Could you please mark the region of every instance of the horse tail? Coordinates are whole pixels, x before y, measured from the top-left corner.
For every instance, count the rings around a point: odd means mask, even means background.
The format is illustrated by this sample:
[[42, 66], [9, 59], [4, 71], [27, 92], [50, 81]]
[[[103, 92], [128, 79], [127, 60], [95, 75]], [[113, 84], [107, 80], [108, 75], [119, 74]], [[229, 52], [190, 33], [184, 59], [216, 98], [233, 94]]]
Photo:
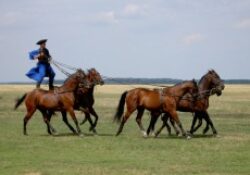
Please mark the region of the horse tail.
[[22, 97], [16, 100], [16, 103], [14, 109], [15, 110], [19, 107], [26, 97], [27, 95], [27, 93], [25, 93]]
[[114, 117], [114, 121], [119, 122], [121, 122], [121, 119], [124, 112], [124, 108], [126, 96], [128, 92], [126, 90], [121, 96], [117, 109], [116, 113]]

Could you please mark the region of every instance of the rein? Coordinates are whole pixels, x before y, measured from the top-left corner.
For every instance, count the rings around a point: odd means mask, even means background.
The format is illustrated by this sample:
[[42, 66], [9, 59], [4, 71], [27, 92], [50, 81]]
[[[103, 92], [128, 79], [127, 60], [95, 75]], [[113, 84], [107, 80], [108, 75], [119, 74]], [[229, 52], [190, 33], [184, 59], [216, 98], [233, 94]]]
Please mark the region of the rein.
[[[184, 96], [180, 97], [179, 96], [180, 100], [185, 100], [193, 102], [199, 100], [201, 100], [205, 98], [206, 96], [205, 97], [201, 95], [203, 94], [207, 95], [207, 97], [211, 96], [212, 95], [212, 91], [217, 88], [213, 88], [210, 90], [204, 90], [195, 94], [191, 97], [189, 97], [181, 98]], [[195, 100], [194, 99], [195, 97]]]
[[71, 75], [68, 71], [65, 70], [65, 68], [69, 70], [76, 71], [79, 69], [77, 68], [72, 66], [59, 62], [55, 60], [51, 60], [51, 63], [61, 72], [68, 77]]
[[[179, 96], [170, 94], [169, 96], [176, 98], [180, 98], [179, 101], [184, 100], [190, 101], [193, 102], [195, 101], [204, 99], [206, 97], [202, 97], [202, 94], [206, 94], [204, 95], [209, 94], [207, 95], [208, 97], [212, 95], [212, 91], [216, 89], [217, 88], [213, 88], [210, 90], [204, 90], [195, 94], [192, 95], [192, 97], [186, 97], [184, 98], [185, 93], [183, 96]], [[159, 89], [161, 98], [161, 100], [163, 95], [164, 97], [163, 89]]]

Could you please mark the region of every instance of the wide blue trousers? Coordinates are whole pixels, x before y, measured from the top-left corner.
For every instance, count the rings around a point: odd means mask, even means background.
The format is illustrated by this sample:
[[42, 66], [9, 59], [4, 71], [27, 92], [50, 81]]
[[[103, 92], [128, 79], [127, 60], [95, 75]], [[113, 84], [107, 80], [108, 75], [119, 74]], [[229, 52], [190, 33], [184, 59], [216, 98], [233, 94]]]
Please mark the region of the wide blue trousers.
[[43, 63], [39, 63], [38, 62], [37, 67], [32, 68], [26, 75], [28, 77], [34, 80], [38, 83], [42, 83], [42, 82], [44, 78], [45, 77], [49, 77], [49, 84], [53, 84], [54, 79], [55, 75], [55, 73], [50, 65], [51, 64]]

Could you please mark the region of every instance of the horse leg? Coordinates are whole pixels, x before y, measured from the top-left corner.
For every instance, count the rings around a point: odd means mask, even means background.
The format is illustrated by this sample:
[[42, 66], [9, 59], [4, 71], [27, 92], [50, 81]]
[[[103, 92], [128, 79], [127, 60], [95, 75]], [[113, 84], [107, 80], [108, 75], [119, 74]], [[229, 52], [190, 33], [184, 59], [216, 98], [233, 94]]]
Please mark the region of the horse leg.
[[171, 136], [171, 128], [168, 123], [169, 116], [166, 114], [164, 114], [162, 118], [162, 121], [165, 125], [169, 136], [170, 134]]
[[192, 133], [196, 132], [201, 126], [202, 124], [202, 115], [199, 111], [199, 113], [195, 113], [195, 115], [199, 120], [198, 124], [194, 129], [193, 127]]
[[94, 125], [89, 112], [85, 112], [85, 117], [88, 121], [90, 124], [89, 132], [90, 131], [92, 131], [94, 127]]
[[161, 119], [162, 119], [162, 123], [163, 121], [161, 128], [159, 128], [155, 135], [156, 138], [161, 132], [164, 128], [166, 126], [169, 136], [171, 133], [171, 128], [168, 124], [167, 122], [168, 118], [169, 117], [165, 114], [164, 114]]
[[93, 132], [95, 132], [96, 134], [95, 126], [96, 128], [99, 117], [96, 112], [94, 108], [93, 107], [89, 107], [91, 108], [89, 109], [91, 114], [95, 117], [94, 126], [95, 127], [92, 127]]
[[87, 111], [83, 111], [85, 115], [85, 116], [83, 120], [80, 124], [81, 125], [83, 125], [87, 120], [89, 122], [90, 126], [89, 131], [94, 131], [92, 132], [96, 133], [96, 130], [93, 128], [95, 127], [91, 118], [89, 108]]
[[74, 134], [77, 134], [76, 130], [72, 127], [68, 121], [67, 117], [67, 113], [64, 111], [62, 112], [61, 112], [63, 120], [63, 121]]
[[86, 112], [84, 118], [80, 124], [81, 125], [86, 124], [84, 123], [88, 120], [86, 116]]
[[24, 135], [28, 135], [27, 132], [27, 128], [26, 127], [28, 122], [35, 112], [36, 111], [35, 106], [34, 108], [30, 108], [28, 109], [27, 107], [27, 114], [25, 116], [23, 120], [23, 133]]
[[[208, 116], [207, 112], [202, 112], [202, 115], [200, 116], [201, 119], [203, 117], [206, 122], [206, 127], [204, 128], [204, 130], [203, 130], [203, 134], [206, 134], [209, 129], [210, 121], [211, 121], [209, 116]], [[202, 117], [201, 117], [202, 116]]]
[[151, 113], [150, 115], [151, 119], [150, 117], [150, 123], [147, 130], [147, 135], [149, 135], [151, 130], [152, 130], [153, 116], [154, 118], [153, 113]]
[[197, 115], [198, 115], [196, 111], [195, 114], [194, 114], [191, 126], [189, 133], [190, 131], [190, 134], [193, 134], [194, 132], [194, 127], [196, 123], [198, 118]]
[[137, 111], [138, 111], [136, 119], [136, 121], [140, 129], [140, 130], [145, 138], [146, 136], [147, 138], [147, 134], [142, 124], [141, 119], [143, 115], [144, 111], [144, 109], [142, 108], [138, 108]]
[[155, 128], [156, 123], [161, 113], [154, 113], [156, 114], [152, 115], [153, 120], [152, 121], [151, 128], [152, 136], [156, 137]]
[[[48, 114], [47, 118], [50, 123], [52, 115], [52, 114], [49, 110], [48, 113]], [[49, 135], [52, 135], [51, 129], [50, 129], [49, 125], [45, 124], [47, 125], [47, 131]]]
[[178, 115], [176, 111], [172, 111], [169, 113], [171, 117], [172, 117], [179, 127], [181, 131], [183, 136], [186, 136], [187, 139], [190, 139], [190, 137], [183, 128], [181, 121], [179, 119]]
[[75, 124], [77, 129], [77, 133], [82, 136], [81, 130], [78, 123], [77, 119], [74, 112], [74, 111], [73, 107], [72, 109], [69, 109], [68, 111], [70, 114]]
[[[151, 131], [154, 131], [156, 121], [155, 117], [156, 119], [156, 114], [153, 112], [151, 112], [150, 115], [151, 116], [150, 123], [147, 130], [147, 135], [149, 135]], [[156, 135], [154, 134], [153, 134], [154, 136]]]
[[[207, 124], [211, 126], [213, 133], [213, 135], [217, 135], [217, 131], [214, 126], [212, 121], [208, 113], [207, 112], [206, 110], [204, 113], [204, 118], [207, 122]], [[203, 132], [203, 134], [207, 134], [205, 133], [209, 130], [205, 128]]]
[[118, 130], [116, 134], [116, 136], [120, 135], [120, 133], [121, 133], [126, 122], [132, 113], [133, 112], [129, 112], [128, 109], [125, 114], [126, 115], [124, 115]]
[[181, 133], [180, 132], [176, 125], [175, 126], [175, 121], [171, 118], [170, 117], [170, 122], [175, 131], [175, 132], [177, 136]]
[[168, 118], [171, 124], [174, 129], [177, 136], [181, 133], [180, 132], [176, 125], [175, 124], [175, 120], [174, 122], [173, 118], [170, 117], [168, 113], [165, 113], [164, 117], [166, 118], [165, 123], [166, 126], [170, 136], [171, 134], [171, 127], [169, 126], [167, 120], [168, 122]]
[[210, 125], [209, 119], [209, 115], [208, 117], [204, 111], [203, 115], [204, 113], [203, 117], [206, 122], [206, 126], [203, 130], [203, 135], [204, 135], [208, 132], [209, 128], [209, 123]]
[[51, 135], [52, 133], [56, 134], [56, 130], [54, 129], [50, 123], [50, 121], [51, 115], [48, 111], [39, 109], [39, 110], [42, 114], [43, 115], [43, 119], [47, 126], [48, 133]]

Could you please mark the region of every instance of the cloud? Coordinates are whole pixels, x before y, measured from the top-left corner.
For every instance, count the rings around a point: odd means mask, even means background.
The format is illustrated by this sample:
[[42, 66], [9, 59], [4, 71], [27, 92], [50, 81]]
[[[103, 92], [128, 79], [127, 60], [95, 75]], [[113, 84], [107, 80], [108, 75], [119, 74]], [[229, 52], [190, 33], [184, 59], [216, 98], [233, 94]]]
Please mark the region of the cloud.
[[235, 27], [241, 29], [249, 29], [250, 27], [250, 18], [245, 18], [247, 19], [243, 19], [237, 23], [236, 23]]
[[111, 24], [118, 23], [118, 19], [117, 19], [114, 11], [107, 11], [109, 12], [104, 12], [97, 14], [93, 17], [94, 22], [102, 23]]
[[134, 15], [138, 13], [139, 11], [139, 6], [134, 4], [129, 4], [125, 6], [124, 10], [124, 14], [127, 15]]
[[145, 16], [147, 13], [147, 5], [143, 5], [131, 4], [127, 4], [124, 8], [122, 12], [123, 15], [129, 17], [141, 16]]
[[195, 43], [198, 43], [204, 40], [205, 39], [203, 35], [199, 33], [193, 33], [191, 34], [186, 36], [182, 39], [183, 43], [187, 45], [191, 45]]
[[0, 17], [0, 25], [3, 26], [9, 26], [13, 25], [17, 23], [19, 18], [20, 18], [20, 14], [19, 14], [16, 12], [8, 12], [4, 14], [1, 14]]

